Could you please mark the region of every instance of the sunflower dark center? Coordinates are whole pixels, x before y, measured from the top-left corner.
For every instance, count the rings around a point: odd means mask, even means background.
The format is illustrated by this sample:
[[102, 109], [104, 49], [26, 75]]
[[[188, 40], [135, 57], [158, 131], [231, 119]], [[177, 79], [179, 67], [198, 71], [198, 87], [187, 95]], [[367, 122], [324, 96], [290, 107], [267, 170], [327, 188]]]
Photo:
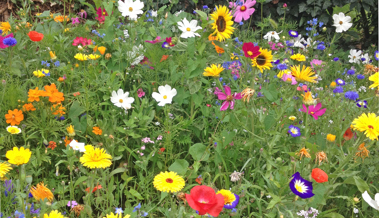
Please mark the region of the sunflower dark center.
[[232, 95], [228, 95], [226, 99], [228, 101], [232, 101], [233, 100], [233, 96]]
[[265, 56], [261, 55], [259, 55], [256, 59], [257, 64], [260, 65], [264, 65], [266, 63], [266, 59]]
[[219, 32], [224, 32], [226, 28], [226, 22], [224, 18], [225, 17], [220, 16], [217, 20], [216, 22], [217, 28]]
[[167, 178], [166, 181], [168, 183], [173, 183], [173, 180], [171, 178]]

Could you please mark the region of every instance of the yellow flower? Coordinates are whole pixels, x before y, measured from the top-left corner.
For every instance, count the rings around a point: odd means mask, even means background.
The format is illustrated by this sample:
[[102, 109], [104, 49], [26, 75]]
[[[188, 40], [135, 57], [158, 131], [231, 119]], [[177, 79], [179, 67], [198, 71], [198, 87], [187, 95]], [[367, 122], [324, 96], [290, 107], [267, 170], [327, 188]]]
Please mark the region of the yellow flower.
[[38, 186], [35, 186], [31, 187], [30, 192], [37, 201], [38, 201], [42, 200], [47, 199], [51, 202], [53, 200], [54, 196], [53, 194], [47, 187], [43, 182], [40, 183], [36, 185]]
[[368, 115], [365, 114], [367, 113], [363, 113], [362, 115], [355, 119], [354, 119], [352, 123], [354, 130], [357, 130], [361, 132], [365, 132], [365, 135], [372, 140], [378, 140], [379, 134], [379, 116], [375, 116], [377, 115], [374, 113], [368, 113]]
[[25, 164], [28, 163], [32, 153], [31, 152], [29, 149], [24, 149], [24, 147], [19, 148], [15, 147], [11, 150], [7, 151], [6, 156], [8, 158], [8, 162], [12, 164], [19, 165]]
[[211, 67], [207, 67], [204, 71], [206, 72], [203, 72], [203, 76], [206, 76], [219, 77], [221, 72], [225, 69], [219, 64], [218, 65], [212, 64]]
[[212, 23], [212, 28], [215, 31], [211, 34], [217, 36], [217, 40], [219, 41], [223, 41], [230, 38], [234, 31], [234, 27], [232, 27], [233, 23], [231, 14], [226, 6], [221, 6], [221, 5], [217, 7], [215, 12], [211, 14], [211, 20], [215, 22]]
[[69, 136], [73, 137], [74, 135], [75, 137], [75, 133], [74, 126], [71, 125], [65, 129], [67, 130]]
[[224, 205], [229, 204], [229, 205], [233, 203], [231, 202], [234, 202], [236, 199], [235, 195], [230, 191], [228, 190], [223, 189], [219, 190], [216, 194], [222, 194], [224, 198]]
[[328, 140], [326, 141], [334, 142], [336, 138], [336, 135], [330, 134], [328, 134], [326, 138]]
[[316, 80], [314, 80], [318, 77], [312, 75], [314, 75], [315, 74], [310, 67], [303, 66], [301, 70], [300, 64], [296, 66], [293, 66], [290, 68], [293, 76], [295, 77], [298, 82], [302, 82], [305, 81], [313, 83], [316, 83]]
[[21, 129], [16, 126], [9, 126], [5, 129], [10, 133], [13, 134], [17, 134], [21, 133]]
[[279, 71], [279, 73], [277, 74], [277, 78], [281, 79], [284, 75], [285, 74], [290, 74], [292, 73], [288, 70], [283, 70]]
[[306, 95], [302, 94], [300, 95], [303, 96], [303, 103], [307, 105], [313, 105], [318, 102], [316, 101], [318, 100], [314, 99], [313, 100], [312, 93], [309, 91], [304, 94]]
[[39, 78], [44, 77], [49, 73], [49, 70], [45, 69], [41, 69], [43, 70], [38, 70], [33, 72], [34, 75]]
[[332, 81], [334, 82], [331, 82], [330, 87], [334, 88], [335, 86], [336, 88], [336, 82]]
[[297, 54], [295, 54], [290, 57], [291, 59], [296, 60], [302, 62], [300, 61], [305, 61], [306, 60], [305, 56], [299, 53]]
[[169, 172], [165, 171], [167, 172], [162, 172], [159, 174], [155, 176], [153, 183], [154, 187], [159, 191], [164, 192], [177, 192], [183, 189], [185, 183], [184, 179], [175, 172]]
[[44, 214], [44, 217], [42, 218], [65, 218], [61, 213], [56, 210], [52, 211], [51, 210], [50, 214]]
[[237, 56], [233, 53], [231, 53], [230, 56], [231, 60], [235, 60], [234, 59], [238, 60], [239, 59], [238, 56]]
[[122, 216], [122, 214], [121, 213], [115, 214], [114, 215], [111, 211], [111, 213], [106, 215], [107, 216], [102, 218], [106, 218], [130, 218], [130, 216], [131, 215], [127, 214], [123, 217]]
[[80, 161], [83, 165], [84, 166], [92, 169], [95, 168], [106, 168], [110, 166], [111, 166], [112, 162], [111, 163], [112, 156], [106, 153], [104, 149], [102, 148], [95, 148], [91, 145], [86, 145], [85, 147], [85, 151], [83, 155], [80, 159]]
[[51, 51], [49, 53], [52, 60], [54, 60], [58, 57], [56, 57], [55, 52]]
[[81, 61], [85, 61], [88, 60], [88, 56], [84, 54], [80, 53], [78, 53], [73, 57], [76, 59]]
[[252, 66], [255, 67], [257, 67], [263, 74], [263, 69], [268, 69], [268, 70], [272, 67], [273, 67], [271, 63], [273, 59], [273, 57], [270, 50], [269, 52], [267, 49], [263, 49], [261, 47], [258, 51], [262, 53], [256, 57], [257, 58], [252, 59]]
[[90, 54], [89, 56], [88, 54], [88, 59], [93, 60], [95, 60], [101, 57], [100, 55], [94, 54]]
[[71, 29], [68, 28], [64, 29], [64, 32], [69, 32], [70, 30]]
[[12, 169], [10, 165], [6, 162], [0, 162], [0, 180], [3, 180], [5, 178], [5, 174], [6, 174]]
[[293, 121], [297, 119], [295, 116], [290, 116], [289, 119]]
[[1, 34], [5, 35], [9, 32], [11, 31], [11, 26], [9, 22], [0, 22], [0, 31], [1, 29], [3, 33]]
[[379, 72], [376, 72], [376, 73], [370, 76], [369, 79], [370, 81], [374, 82], [373, 84], [369, 86], [369, 88], [373, 88], [378, 87], [379, 90]]

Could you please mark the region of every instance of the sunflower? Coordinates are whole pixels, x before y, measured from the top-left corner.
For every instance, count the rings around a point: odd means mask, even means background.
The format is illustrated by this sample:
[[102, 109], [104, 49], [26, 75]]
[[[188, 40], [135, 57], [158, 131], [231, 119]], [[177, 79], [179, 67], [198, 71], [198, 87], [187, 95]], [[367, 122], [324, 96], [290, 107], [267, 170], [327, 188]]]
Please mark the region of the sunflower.
[[107, 216], [102, 218], [130, 218], [130, 215], [128, 214], [123, 217], [121, 213], [118, 213], [114, 214], [111, 212], [112, 213], [105, 215]]
[[221, 72], [225, 69], [220, 65], [212, 64], [211, 67], [208, 67], [204, 70], [203, 75], [206, 76], [219, 77]]
[[159, 191], [166, 192], [177, 192], [183, 189], [185, 183], [184, 179], [175, 172], [169, 172], [165, 171], [167, 172], [162, 172], [159, 174], [155, 176], [153, 183], [154, 187]]
[[44, 214], [44, 217], [42, 218], [65, 218], [61, 213], [56, 210], [52, 211], [51, 210], [50, 214]]
[[11, 150], [7, 151], [6, 156], [9, 160], [7, 161], [12, 164], [18, 165], [27, 164], [31, 156], [31, 151], [28, 149], [24, 149], [24, 147], [19, 148], [15, 147]]
[[259, 52], [262, 52], [256, 58], [252, 59], [252, 65], [253, 67], [257, 67], [262, 73], [263, 71], [263, 69], [269, 69], [272, 67], [273, 67], [271, 63], [273, 59], [273, 57], [271, 53], [271, 51], [269, 51], [266, 49], [259, 48]]
[[[51, 202], [53, 200], [54, 196], [52, 192], [47, 187], [43, 182], [40, 183], [36, 185], [38, 186], [35, 186], [31, 187], [30, 192], [37, 201], [38, 201], [42, 200], [47, 199]], [[54, 215], [53, 217], [55, 217]]]
[[0, 165], [0, 180], [3, 180], [5, 178], [5, 174], [6, 174], [12, 169], [10, 165], [6, 162], [1, 162]]
[[295, 77], [297, 81], [301, 82], [305, 81], [309, 82], [316, 83], [316, 80], [314, 80], [318, 77], [312, 75], [314, 75], [315, 74], [310, 67], [303, 66], [301, 70], [300, 64], [296, 66], [293, 66], [290, 68], [293, 76]]
[[111, 161], [112, 157], [111, 155], [107, 154], [103, 148], [95, 148], [91, 145], [86, 145], [85, 147], [85, 151], [83, 155], [80, 159], [80, 162], [85, 166], [92, 169], [95, 168], [105, 168], [109, 167], [112, 163]]
[[357, 130], [361, 132], [365, 132], [365, 135], [372, 140], [378, 140], [379, 134], [379, 116], [376, 116], [375, 113], [367, 113], [369, 114], [363, 113], [362, 115], [355, 119], [354, 119], [352, 123], [354, 130]]
[[226, 39], [230, 38], [234, 31], [234, 29], [232, 26], [234, 22], [232, 20], [232, 16], [226, 6], [221, 6], [217, 7], [216, 5], [216, 10], [215, 12], [211, 14], [212, 20], [214, 21], [212, 24], [212, 29], [216, 30], [211, 34], [217, 36], [218, 41], [223, 41]]
[[291, 59], [299, 61], [305, 61], [306, 60], [305, 56], [299, 53], [297, 54], [295, 54], [290, 57]]
[[9, 22], [0, 22], [0, 30], [2, 30], [3, 34], [4, 35], [5, 35], [9, 32], [11, 31], [11, 24], [10, 26]]

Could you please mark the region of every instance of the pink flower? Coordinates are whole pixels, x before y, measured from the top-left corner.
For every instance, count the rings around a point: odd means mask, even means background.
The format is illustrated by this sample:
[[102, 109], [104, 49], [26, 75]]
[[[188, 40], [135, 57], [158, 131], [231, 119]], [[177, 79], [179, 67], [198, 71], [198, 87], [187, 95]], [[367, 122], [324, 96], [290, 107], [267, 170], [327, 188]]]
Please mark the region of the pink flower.
[[221, 92], [219, 92], [217, 93], [219, 101], [220, 100], [225, 100], [222, 104], [220, 110], [220, 111], [224, 111], [228, 109], [230, 104], [230, 109], [234, 109], [235, 100], [238, 100], [242, 98], [241, 93], [234, 93], [232, 96], [231, 91], [231, 90], [229, 86], [224, 86], [225, 93]]
[[[320, 66], [322, 67], [326, 65], [323, 65], [323, 61], [322, 60], [314, 59], [309, 63], [311, 64], [311, 68], [313, 69]], [[320, 72], [324, 69], [320, 68]]]
[[303, 85], [302, 87], [303, 91], [308, 91], [307, 86], [308, 85]]
[[218, 93], [223, 93], [222, 90], [217, 87], [216, 86], [214, 93], [216, 95], [220, 94]]
[[141, 98], [144, 96], [145, 96], [145, 91], [144, 93], [142, 88], [139, 88], [137, 91], [138, 97]]
[[287, 4], [285, 2], [283, 5], [283, 8], [287, 8]]
[[82, 11], [77, 14], [80, 16], [82, 17], [80, 18], [87, 18], [87, 12], [84, 10], [80, 10]]
[[73, 41], [72, 45], [75, 46], [77, 46], [81, 44], [84, 46], [91, 44], [92, 44], [92, 40], [90, 39], [85, 38], [81, 37], [76, 37]]
[[71, 18], [73, 26], [75, 24], [79, 24], [80, 23], [79, 18], [80, 17], [75, 17], [77, 18]]
[[301, 111], [309, 114], [312, 115], [315, 120], [317, 120], [319, 116], [321, 116], [325, 113], [326, 109], [327, 108], [321, 109], [322, 105], [321, 103], [318, 103], [316, 106], [312, 105], [309, 106], [309, 108], [305, 107], [307, 106], [303, 104], [303, 109], [302, 107]]
[[160, 36], [157, 36], [156, 39], [155, 39], [151, 41], [147, 40], [144, 42], [147, 42], [153, 44], [158, 43], [162, 41]]
[[76, 206], [77, 205], [79, 204], [75, 201], [68, 201], [68, 202], [67, 206], [72, 208]]
[[250, 17], [255, 11], [255, 10], [256, 9], [252, 8], [256, 3], [256, 1], [254, 0], [246, 0], [246, 3], [245, 0], [241, 0], [242, 5], [240, 7], [239, 3], [238, 5], [231, 3], [233, 4], [229, 4], [229, 8], [231, 6], [236, 6], [234, 10], [233, 9], [234, 13], [233, 17], [235, 17], [234, 21], [238, 23], [242, 21], [243, 20], [248, 20]]
[[96, 14], [97, 12], [98, 17], [94, 18], [98, 20], [100, 24], [104, 23], [105, 19], [105, 16], [108, 16], [108, 14], [105, 9], [103, 9], [100, 7], [98, 8]]
[[157, 138], [157, 140], [162, 140], [163, 136], [161, 135], [160, 134]]
[[286, 73], [282, 76], [282, 80], [285, 82], [291, 82], [291, 85], [296, 85], [297, 83], [296, 79], [290, 74], [286, 74]]
[[13, 34], [13, 33], [9, 34], [8, 35], [4, 37], [0, 34], [0, 48], [3, 49], [7, 48], [8, 46], [3, 44], [3, 41], [5, 38], [14, 37]]
[[141, 148], [141, 150], [146, 150], [144, 149], [146, 148], [144, 144]]

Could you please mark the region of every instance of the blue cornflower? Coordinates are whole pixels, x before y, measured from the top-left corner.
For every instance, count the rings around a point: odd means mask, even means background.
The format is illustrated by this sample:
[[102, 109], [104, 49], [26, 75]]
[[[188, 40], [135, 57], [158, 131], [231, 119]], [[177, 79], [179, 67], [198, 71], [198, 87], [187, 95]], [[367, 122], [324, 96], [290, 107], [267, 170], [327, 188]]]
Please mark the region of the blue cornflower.
[[281, 70], [285, 70], [288, 69], [286, 64], [278, 64], [277, 67], [277, 69]]
[[135, 207], [134, 208], [133, 212], [135, 212], [140, 209], [141, 209], [141, 204], [140, 203]]
[[357, 79], [364, 79], [366, 77], [364, 75], [358, 74], [357, 77]]
[[239, 22], [239, 25], [243, 25], [244, 24], [241, 20], [241, 22]]
[[123, 212], [122, 208], [115, 208], [115, 213], [118, 214], [122, 214], [124, 211]]
[[17, 44], [17, 40], [15, 38], [11, 37], [7, 38], [6, 37], [3, 41], [3, 44], [7, 46], [13, 46]]
[[321, 44], [318, 44], [316, 49], [320, 50], [324, 50], [326, 48], [324, 44], [320, 43]]
[[321, 27], [325, 24], [323, 22], [319, 22], [319, 27]]
[[48, 61], [41, 61], [41, 65], [45, 65], [47, 62]]
[[362, 101], [358, 99], [356, 100], [356, 104], [358, 107], [362, 107], [363, 106], [365, 108], [367, 108], [367, 101], [366, 100]]
[[144, 217], [148, 216], [148, 213], [146, 212], [142, 212], [141, 216]]
[[278, 60], [273, 61], [272, 63], [277, 64], [281, 63], [280, 62], [279, 58]]
[[354, 75], [355, 73], [356, 72], [352, 69], [351, 69], [347, 71], [347, 74], [350, 75]]
[[219, 79], [220, 83], [223, 79], [223, 77], [220, 77]]
[[340, 58], [336, 57], [332, 60], [336, 62], [340, 60], [338, 59]]
[[233, 78], [235, 81], [239, 78], [238, 77], [237, 75], [234, 75]]
[[204, 4], [203, 9], [209, 9], [207, 5], [205, 5]]
[[163, 21], [161, 19], [159, 22], [159, 25], [162, 25]]
[[345, 85], [345, 81], [339, 78], [335, 80], [336, 83], [341, 86]]
[[379, 50], [375, 51], [375, 55], [374, 56], [377, 61], [379, 60], [379, 51], [377, 51]]
[[339, 86], [337, 86], [333, 91], [333, 93], [343, 93], [344, 92], [343, 87]]
[[59, 61], [55, 61], [57, 62], [54, 62], [55, 67], [59, 67], [60, 66], [60, 62]]
[[349, 91], [345, 93], [345, 98], [349, 99], [350, 100], [355, 100], [359, 98], [359, 94], [357, 92], [351, 91]]
[[290, 133], [292, 137], [296, 137], [301, 136], [300, 128], [293, 125], [290, 125], [289, 128], [288, 133]]

